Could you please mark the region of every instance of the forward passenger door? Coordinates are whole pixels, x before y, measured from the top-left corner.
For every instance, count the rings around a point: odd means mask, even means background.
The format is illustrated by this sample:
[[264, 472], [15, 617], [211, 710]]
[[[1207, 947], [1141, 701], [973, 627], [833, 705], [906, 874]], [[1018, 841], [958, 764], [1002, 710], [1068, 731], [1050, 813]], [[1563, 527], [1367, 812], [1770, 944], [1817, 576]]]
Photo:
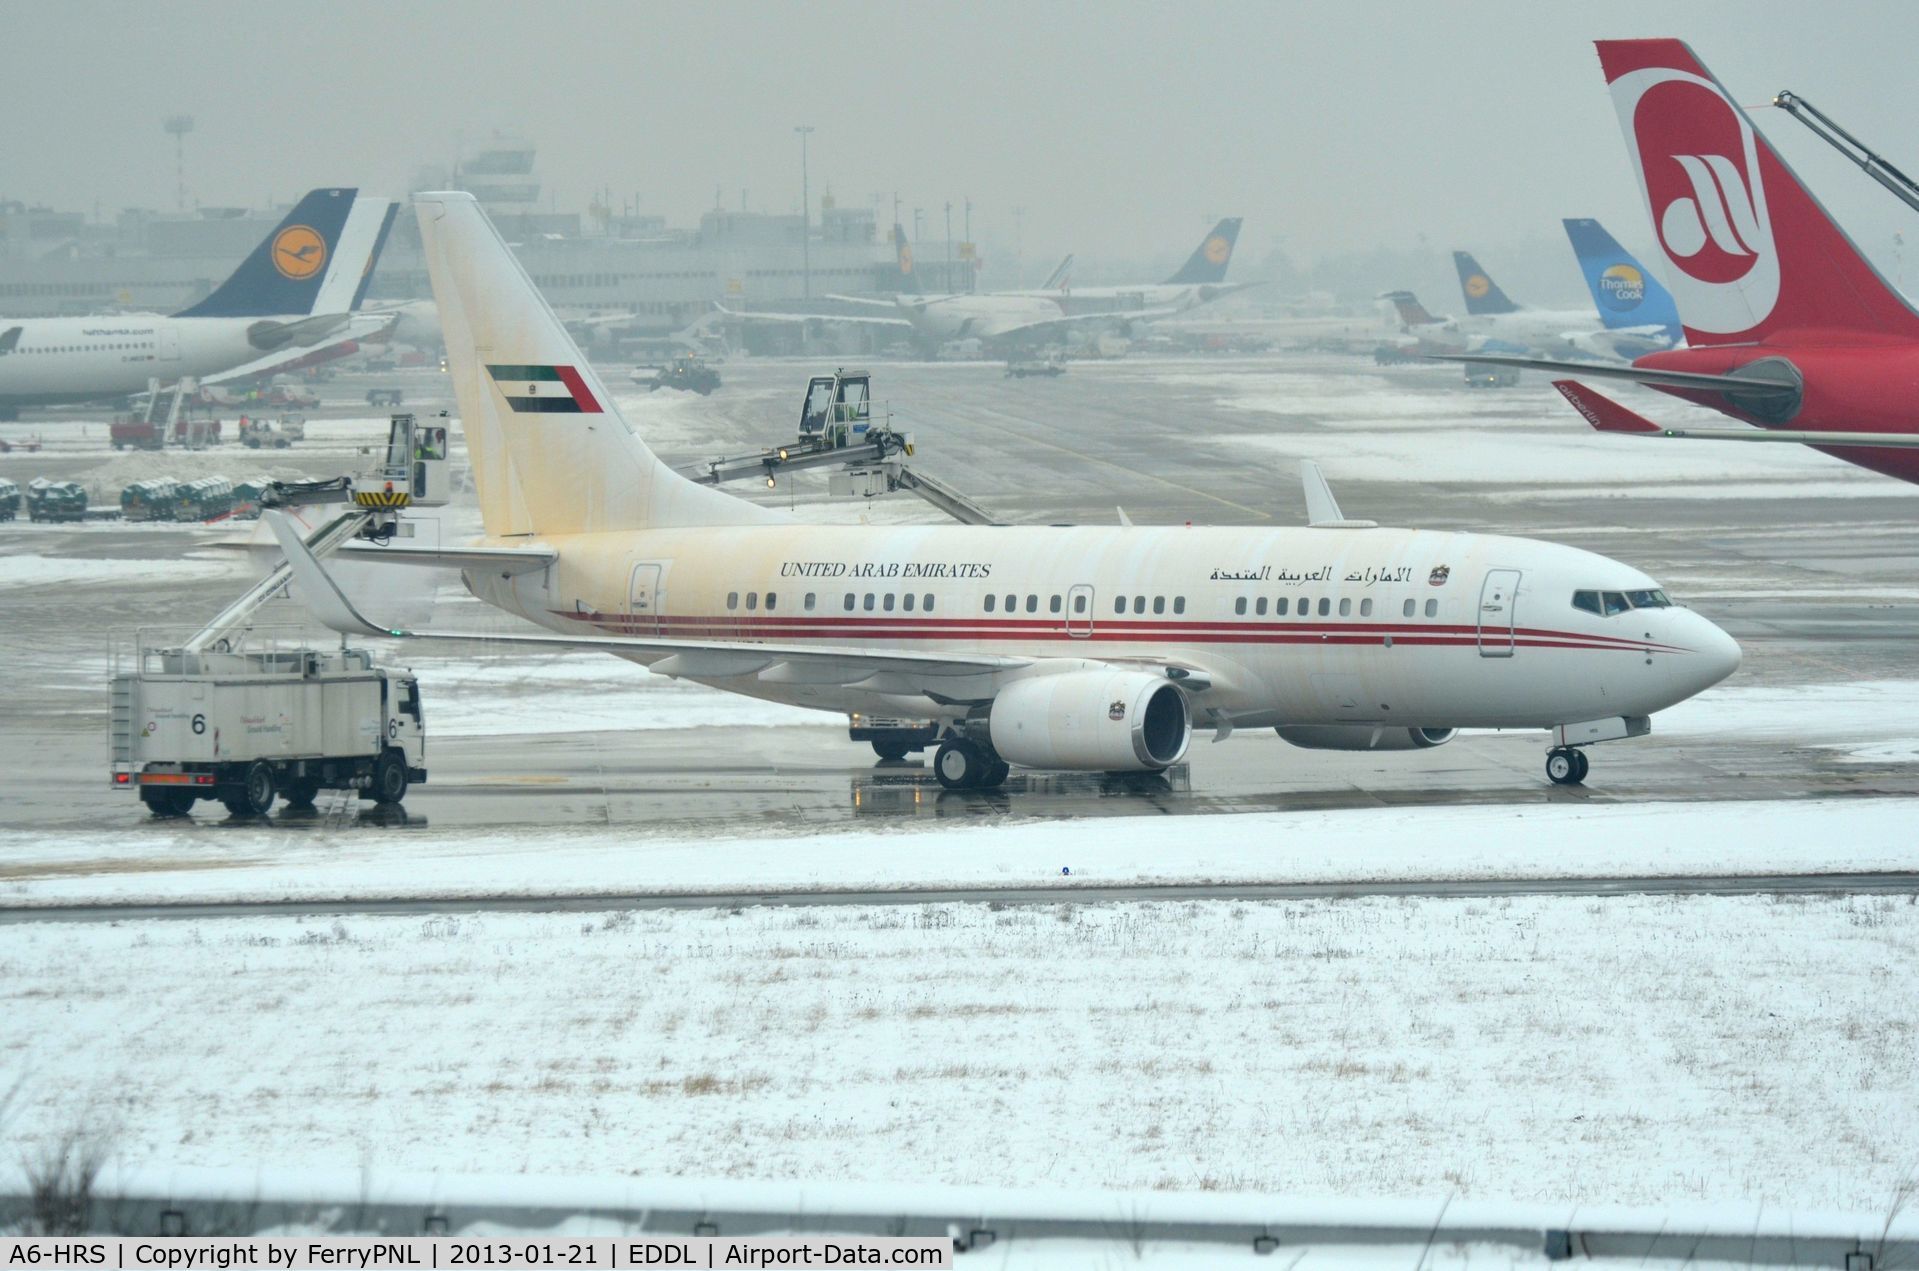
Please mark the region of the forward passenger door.
[[1515, 648], [1516, 598], [1521, 576], [1520, 570], [1493, 569], [1488, 571], [1482, 585], [1478, 615], [1478, 649], [1482, 657], [1512, 657]]

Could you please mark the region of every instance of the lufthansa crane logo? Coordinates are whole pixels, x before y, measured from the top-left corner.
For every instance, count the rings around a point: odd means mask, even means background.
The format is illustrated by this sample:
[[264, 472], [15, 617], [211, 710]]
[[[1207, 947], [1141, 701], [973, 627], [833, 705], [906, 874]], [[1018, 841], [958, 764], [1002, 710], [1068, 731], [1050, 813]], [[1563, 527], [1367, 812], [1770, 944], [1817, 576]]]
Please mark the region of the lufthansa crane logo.
[[272, 261], [277, 269], [283, 276], [296, 281], [308, 279], [320, 271], [327, 260], [327, 248], [324, 238], [314, 229], [305, 225], [294, 225], [284, 229], [275, 236], [271, 248]]
[[1490, 289], [1490, 281], [1484, 274], [1474, 274], [1465, 281], [1465, 290], [1467, 295], [1475, 299], [1482, 298], [1488, 294]]
[[1232, 247], [1222, 235], [1212, 235], [1207, 241], [1203, 249], [1205, 257], [1211, 264], [1220, 265], [1226, 263]]

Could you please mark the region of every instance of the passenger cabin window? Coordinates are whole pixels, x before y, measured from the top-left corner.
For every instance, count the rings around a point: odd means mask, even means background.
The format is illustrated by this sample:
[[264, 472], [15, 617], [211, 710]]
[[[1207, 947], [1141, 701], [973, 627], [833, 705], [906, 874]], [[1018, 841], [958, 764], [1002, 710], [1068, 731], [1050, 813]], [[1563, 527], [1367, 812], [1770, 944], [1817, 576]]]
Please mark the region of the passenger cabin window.
[[1416, 600], [1409, 598], [1404, 601], [1403, 608], [1403, 616], [1410, 618], [1415, 616], [1416, 608]]
[[1340, 598], [1338, 611], [1340, 616], [1345, 617], [1351, 614], [1352, 603], [1350, 598]]
[[1123, 595], [1115, 598], [1115, 614], [1124, 614], [1126, 610], [1126, 599]]
[[1330, 598], [1321, 597], [1318, 601], [1318, 614], [1323, 617], [1329, 615], [1330, 611]]
[[850, 612], [855, 609], [856, 599], [854, 593], [846, 593], [844, 599], [844, 610]]
[[1035, 594], [1029, 594], [1026, 600], [1026, 611], [1028, 614], [1037, 612], [1038, 606], [1038, 596]]
[[895, 597], [893, 593], [887, 593], [883, 598], [883, 609], [887, 612], [893, 612], [895, 604]]
[[765, 598], [765, 609], [771, 611], [775, 609], [777, 597], [776, 593], [768, 592]]
[[995, 611], [997, 597], [993, 594], [989, 594], [985, 596], [984, 607], [985, 612], [990, 613]]
[[1236, 598], [1235, 605], [1235, 613], [1242, 616], [1247, 613], [1247, 601], [1245, 597]]
[[1133, 604], [1133, 612], [1136, 614], [1143, 614], [1145, 610], [1145, 598], [1143, 595], [1134, 597]]
[[806, 593], [804, 597], [803, 606], [806, 611], [814, 611], [816, 604], [816, 593]]
[[1062, 612], [1063, 598], [1059, 595], [1055, 594], [1050, 597], [1050, 613], [1057, 614]]
[[1176, 596], [1174, 600], [1173, 610], [1175, 614], [1183, 614], [1185, 611], [1185, 598], [1182, 596]]
[[1281, 597], [1274, 600], [1273, 607], [1273, 613], [1277, 616], [1284, 616], [1288, 613], [1289, 605], [1289, 599], [1285, 597]]
[[746, 597], [746, 609], [752, 611], [757, 609], [758, 593], [748, 593]]
[[1371, 616], [1373, 609], [1373, 601], [1370, 597], [1361, 600], [1360, 612], [1361, 616], [1366, 617]]
[[1429, 599], [1425, 602], [1424, 611], [1425, 616], [1429, 618], [1437, 616], [1438, 606], [1437, 598]]
[[931, 612], [934, 608], [934, 597], [933, 593], [926, 593], [923, 598], [922, 610], [926, 612]]
[[864, 610], [870, 612], [875, 609], [875, 593], [865, 593], [863, 597], [862, 606]]
[[728, 594], [726, 604], [727, 610], [733, 610], [737, 609], [739, 600], [739, 595], [736, 591]]
[[1086, 612], [1088, 607], [1088, 599], [1086, 595], [1082, 593], [1074, 596], [1072, 611], [1076, 614], [1082, 614]]
[[1017, 611], [1017, 603], [1018, 599], [1016, 595], [1010, 594], [1005, 596], [1004, 604], [1006, 612], [1011, 613]]
[[1153, 598], [1153, 613], [1157, 615], [1165, 614], [1165, 597], [1161, 596], [1157, 596]]
[[1266, 597], [1260, 597], [1255, 602], [1254, 610], [1256, 615], [1263, 616], [1267, 613], [1268, 601]]
[[916, 597], [913, 593], [906, 593], [902, 600], [902, 606], [904, 610], [910, 612], [914, 610]]

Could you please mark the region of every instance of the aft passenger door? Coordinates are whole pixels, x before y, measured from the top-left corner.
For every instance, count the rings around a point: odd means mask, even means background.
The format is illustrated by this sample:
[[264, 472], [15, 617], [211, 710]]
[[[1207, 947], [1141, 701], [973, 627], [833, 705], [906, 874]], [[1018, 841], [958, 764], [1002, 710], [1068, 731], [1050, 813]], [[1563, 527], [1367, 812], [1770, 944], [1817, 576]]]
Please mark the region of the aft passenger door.
[[1489, 569], [1482, 585], [1477, 622], [1479, 652], [1482, 657], [1512, 657], [1515, 648], [1516, 596], [1521, 575], [1520, 571], [1507, 569]]
[[659, 609], [663, 601], [661, 582], [662, 578], [662, 565], [655, 563], [644, 563], [633, 566], [629, 590], [629, 635], [660, 635]]
[[1094, 591], [1091, 585], [1082, 584], [1071, 587], [1067, 596], [1066, 630], [1069, 637], [1079, 639], [1091, 638], [1092, 632]]

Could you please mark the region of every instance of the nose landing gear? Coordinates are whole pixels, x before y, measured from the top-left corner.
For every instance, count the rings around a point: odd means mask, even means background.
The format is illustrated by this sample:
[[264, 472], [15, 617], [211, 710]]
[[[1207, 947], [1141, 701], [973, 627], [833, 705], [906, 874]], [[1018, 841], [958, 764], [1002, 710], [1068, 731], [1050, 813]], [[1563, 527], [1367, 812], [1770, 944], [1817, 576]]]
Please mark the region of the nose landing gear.
[[1550, 781], [1556, 785], [1575, 786], [1583, 784], [1589, 770], [1589, 762], [1582, 750], [1572, 747], [1556, 747], [1548, 752], [1546, 760], [1546, 772]]

